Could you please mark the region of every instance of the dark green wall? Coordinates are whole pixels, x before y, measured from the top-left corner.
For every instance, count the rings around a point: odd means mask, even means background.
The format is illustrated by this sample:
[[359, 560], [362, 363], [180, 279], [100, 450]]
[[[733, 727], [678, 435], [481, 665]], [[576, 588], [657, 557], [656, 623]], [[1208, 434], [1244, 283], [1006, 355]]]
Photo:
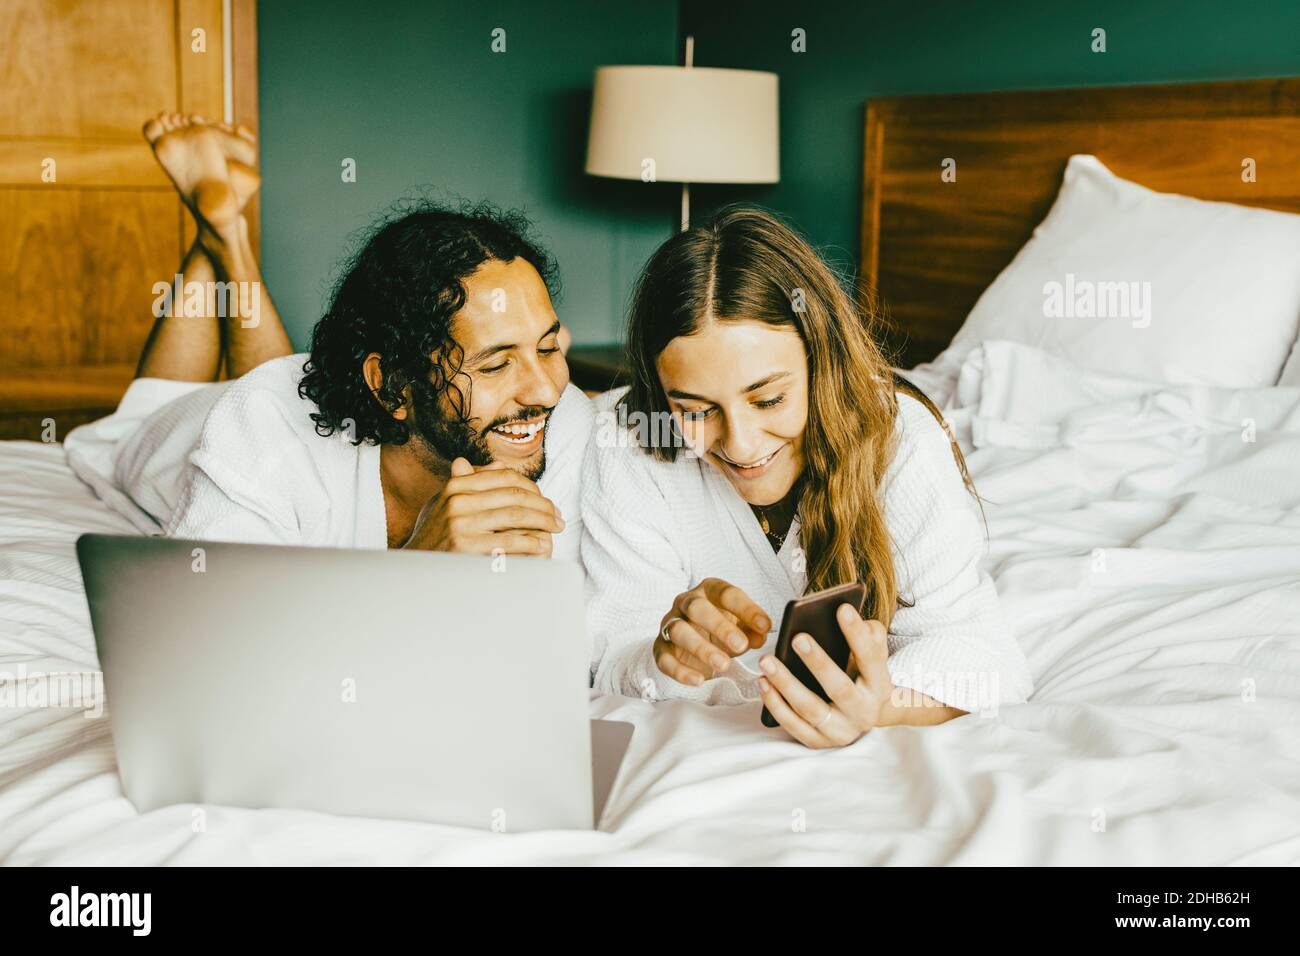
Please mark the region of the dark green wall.
[[[598, 180], [582, 174], [593, 69], [606, 63], [673, 63], [677, 32], [676, 0], [616, 4], [591, 0], [551, 4], [528, 0], [510, 2], [267, 0], [258, 4], [260, 116], [262, 138], [264, 274], [296, 344], [304, 346], [352, 233], [370, 222], [375, 212], [418, 184], [430, 184], [464, 196], [524, 207], [560, 264], [564, 290], [557, 309], [580, 343], [620, 339], [625, 300], [638, 268], [673, 227], [678, 205], [673, 185]], [[506, 29], [506, 53], [490, 52], [491, 32], [496, 26]], [[357, 161], [357, 183], [341, 182], [341, 161], [346, 157]]]
[[[843, 267], [851, 268], [857, 259], [864, 104], [870, 96], [1285, 76], [1300, 74], [1300, 0], [1119, 0], [994, 2], [914, 0], [886, 3], [800, 3], [763, 0], [732, 4], [682, 0], [681, 30], [695, 35], [695, 65], [772, 70], [781, 76], [781, 183], [771, 187], [694, 187], [692, 196], [697, 215], [732, 199], [757, 201], [784, 212]], [[791, 31], [798, 26], [807, 32], [807, 53], [791, 52]], [[1107, 30], [1107, 53], [1090, 52], [1092, 28]]]
[[[451, 2], [444, 0], [354, 2], [266, 0], [258, 5], [263, 188], [263, 261], [268, 284], [300, 346], [317, 317], [350, 233], [366, 225], [376, 211], [419, 183], [526, 208], [559, 261], [565, 286], [558, 310], [582, 343], [618, 340], [628, 291], [641, 263], [675, 225], [677, 186], [593, 179], [581, 173], [593, 68], [607, 63], [678, 63], [680, 36], [694, 33], [697, 65], [774, 70], [781, 76], [782, 182], [772, 187], [693, 187], [694, 216], [735, 198], [758, 201], [784, 212], [843, 267], [852, 268], [857, 256], [864, 101], [875, 95], [1300, 75], [1300, 0], [1112, 0], [1020, 2], [705, 2], [701, 0]], [[790, 32], [795, 26], [807, 30], [807, 53], [791, 53]], [[358, 160], [358, 182], [340, 182], [342, 158]], [[491, 30], [507, 29], [507, 53], [490, 52]], [[1107, 53], [1090, 52], [1091, 30], [1107, 29]]]

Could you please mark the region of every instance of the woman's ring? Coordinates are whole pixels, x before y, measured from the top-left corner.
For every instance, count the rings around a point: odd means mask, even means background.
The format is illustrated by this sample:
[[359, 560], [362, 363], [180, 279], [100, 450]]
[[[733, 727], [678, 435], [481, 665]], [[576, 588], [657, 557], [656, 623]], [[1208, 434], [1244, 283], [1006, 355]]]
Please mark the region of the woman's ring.
[[666, 642], [672, 642], [668, 632], [672, 624], [678, 621], [686, 622], [684, 618], [677, 616], [673, 616], [661, 627], [660, 637]]

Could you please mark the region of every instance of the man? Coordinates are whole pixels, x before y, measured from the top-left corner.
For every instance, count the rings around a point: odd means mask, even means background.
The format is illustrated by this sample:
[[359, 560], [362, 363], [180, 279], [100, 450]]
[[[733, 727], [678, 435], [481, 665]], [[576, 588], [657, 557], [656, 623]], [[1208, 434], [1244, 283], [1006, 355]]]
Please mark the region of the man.
[[[523, 220], [484, 206], [452, 210], [422, 202], [383, 223], [348, 264], [312, 337], [310, 356], [296, 355], [260, 278], [242, 209], [258, 185], [254, 139], [247, 130], [164, 113], [146, 124], [144, 134], [196, 220], [197, 233], [174, 287], [204, 290], [202, 309], [184, 308], [191, 296], [164, 295], [132, 385], [114, 416], [73, 431], [65, 440], [70, 463], [110, 504], [132, 517], [142, 530], [188, 538], [343, 547], [402, 548], [577, 558], [579, 534], [578, 473], [595, 414], [589, 399], [569, 382], [563, 330], [550, 299], [551, 261], [525, 234]], [[223, 364], [230, 380], [213, 384]]]

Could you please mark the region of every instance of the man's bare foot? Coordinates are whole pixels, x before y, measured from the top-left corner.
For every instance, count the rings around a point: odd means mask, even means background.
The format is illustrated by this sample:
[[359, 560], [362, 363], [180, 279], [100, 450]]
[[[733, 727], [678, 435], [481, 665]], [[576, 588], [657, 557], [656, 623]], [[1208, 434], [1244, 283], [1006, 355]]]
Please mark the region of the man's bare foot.
[[260, 185], [260, 180], [254, 168], [256, 164], [256, 139], [246, 127], [209, 123], [200, 116], [163, 112], [146, 122], [143, 132], [156, 157], [199, 222], [200, 228], [207, 226], [219, 237], [228, 236], [236, 227], [243, 207]]

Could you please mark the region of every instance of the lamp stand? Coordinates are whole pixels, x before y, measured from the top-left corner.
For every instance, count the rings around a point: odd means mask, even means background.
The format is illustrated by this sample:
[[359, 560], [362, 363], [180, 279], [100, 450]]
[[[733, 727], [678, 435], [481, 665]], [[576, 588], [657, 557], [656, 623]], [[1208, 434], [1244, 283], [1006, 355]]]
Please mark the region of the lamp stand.
[[[681, 200], [680, 228], [683, 232], [689, 229], [690, 225], [690, 183], [682, 183]], [[694, 39], [693, 35], [686, 35], [685, 43], [684, 68], [689, 69], [693, 68], [693, 55]]]

